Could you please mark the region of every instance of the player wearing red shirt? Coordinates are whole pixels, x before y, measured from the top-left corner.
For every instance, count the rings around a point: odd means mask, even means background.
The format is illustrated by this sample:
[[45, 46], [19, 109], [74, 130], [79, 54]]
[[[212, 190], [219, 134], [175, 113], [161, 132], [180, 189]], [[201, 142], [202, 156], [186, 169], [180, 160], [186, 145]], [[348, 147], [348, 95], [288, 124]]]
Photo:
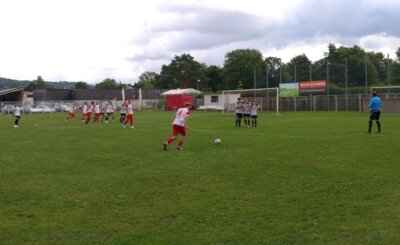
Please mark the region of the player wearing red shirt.
[[92, 101], [90, 105], [88, 107], [87, 111], [86, 120], [85, 124], [88, 124], [91, 118], [91, 115], [94, 109], [94, 102]]
[[176, 146], [177, 150], [183, 150], [182, 145], [183, 145], [186, 138], [188, 127], [188, 119], [190, 115], [190, 113], [189, 109], [191, 108], [191, 104], [190, 102], [186, 102], [184, 107], [181, 108], [177, 111], [175, 119], [173, 122], [173, 126], [172, 129], [173, 135], [169, 138], [163, 143], [163, 148], [166, 152], [167, 146], [175, 140], [178, 136], [180, 134], [183, 136]]

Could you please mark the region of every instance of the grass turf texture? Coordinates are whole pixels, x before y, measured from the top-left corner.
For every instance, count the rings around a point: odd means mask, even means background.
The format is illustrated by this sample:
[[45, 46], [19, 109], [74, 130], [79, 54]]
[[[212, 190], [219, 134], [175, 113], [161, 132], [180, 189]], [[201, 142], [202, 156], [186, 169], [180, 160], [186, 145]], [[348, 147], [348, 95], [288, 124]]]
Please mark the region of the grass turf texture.
[[[399, 115], [381, 115], [383, 134], [376, 134], [376, 124], [371, 135], [363, 133], [367, 127], [368, 113], [306, 113], [260, 114], [257, 128], [234, 128], [235, 116], [209, 112], [191, 112], [190, 129], [183, 151], [176, 151], [173, 143], [165, 153], [161, 143], [171, 135], [172, 112], [152, 112], [142, 111], [135, 114], [136, 129], [121, 128], [117, 122], [107, 124], [101, 123], [83, 126], [77, 117], [67, 124], [64, 120], [66, 114], [22, 115], [19, 129], [14, 129], [12, 116], [0, 116], [1, 143], [0, 172], [0, 240], [2, 244], [44, 243], [65, 244], [258, 244], [398, 244], [400, 240], [400, 173], [398, 140], [400, 134]], [[214, 138], [222, 138], [222, 145], [213, 145]]]

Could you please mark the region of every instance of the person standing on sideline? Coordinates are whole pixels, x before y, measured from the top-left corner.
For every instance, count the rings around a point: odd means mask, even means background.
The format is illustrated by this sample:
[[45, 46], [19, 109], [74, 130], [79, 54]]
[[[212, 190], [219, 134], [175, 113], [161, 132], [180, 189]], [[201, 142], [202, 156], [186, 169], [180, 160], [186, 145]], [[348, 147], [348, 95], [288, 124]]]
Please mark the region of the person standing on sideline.
[[173, 122], [173, 127], [172, 129], [173, 135], [164, 142], [163, 143], [163, 148], [166, 152], [167, 146], [171, 143], [177, 138], [178, 134], [181, 134], [182, 136], [181, 140], [178, 142], [177, 147], [176, 145], [177, 150], [183, 150], [182, 146], [184, 143], [186, 138], [188, 127], [188, 119], [190, 115], [190, 110], [189, 110], [192, 106], [190, 102], [186, 102], [184, 106], [177, 111], [175, 118]]
[[125, 106], [127, 107], [125, 107], [127, 115], [124, 123], [123, 126], [125, 129], [125, 126], [129, 121], [131, 129], [132, 128], [136, 128], [133, 125], [133, 107], [130, 100], [128, 100], [128, 102]]
[[19, 127], [20, 113], [21, 108], [20, 108], [18, 104], [17, 104], [14, 109], [14, 115], [15, 119], [14, 124], [14, 128], [18, 128]]
[[370, 108], [370, 112], [369, 123], [368, 132], [366, 133], [371, 133], [372, 125], [372, 121], [375, 120], [377, 125], [378, 129], [377, 133], [381, 133], [381, 129], [380, 116], [381, 111], [380, 111], [382, 103], [380, 98], [379, 98], [375, 92], [373, 92], [372, 95], [369, 106]]
[[257, 112], [260, 107], [260, 105], [254, 102], [254, 103], [251, 104], [251, 121], [252, 127], [257, 127]]
[[236, 106], [235, 110], [236, 108], [236, 127], [240, 127], [241, 125], [241, 120], [243, 116], [242, 110], [243, 106], [243, 101], [242, 103], [241, 98], [238, 98], [237, 101]]

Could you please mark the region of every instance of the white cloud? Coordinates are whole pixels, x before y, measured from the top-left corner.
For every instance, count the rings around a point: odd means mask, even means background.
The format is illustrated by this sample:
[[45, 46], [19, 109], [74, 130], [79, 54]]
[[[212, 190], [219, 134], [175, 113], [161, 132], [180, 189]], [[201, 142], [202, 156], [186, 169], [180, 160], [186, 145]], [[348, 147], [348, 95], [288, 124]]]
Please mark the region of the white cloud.
[[[359, 46], [364, 48], [368, 51], [381, 52], [386, 55], [387, 54], [393, 55], [396, 52], [397, 48], [400, 48], [400, 37], [397, 37], [389, 36], [385, 33], [378, 33], [380, 34], [369, 35], [361, 38], [359, 42]], [[390, 56], [393, 57], [395, 56]]]
[[40, 75], [46, 80], [58, 81], [62, 80], [83, 81], [94, 83], [109, 77], [119, 81], [134, 82], [143, 71], [159, 71], [163, 64], [168, 64], [174, 56], [184, 53], [191, 53], [196, 60], [211, 65], [222, 65], [226, 53], [234, 49], [243, 48], [258, 48], [264, 55], [281, 57], [283, 61], [289, 61], [293, 56], [305, 53], [312, 61], [321, 58], [326, 51], [328, 43], [351, 46], [357, 44], [369, 51], [383, 52], [393, 54], [399, 46], [400, 30], [397, 25], [400, 21], [400, 2], [393, 0], [374, 1], [362, 0], [355, 0], [350, 3], [346, 0], [289, 0], [285, 1], [259, 0], [158, 0], [142, 1], [120, 0], [113, 1], [105, 0], [1, 0], [0, 29], [2, 33], [0, 40], [0, 77], [31, 80]]

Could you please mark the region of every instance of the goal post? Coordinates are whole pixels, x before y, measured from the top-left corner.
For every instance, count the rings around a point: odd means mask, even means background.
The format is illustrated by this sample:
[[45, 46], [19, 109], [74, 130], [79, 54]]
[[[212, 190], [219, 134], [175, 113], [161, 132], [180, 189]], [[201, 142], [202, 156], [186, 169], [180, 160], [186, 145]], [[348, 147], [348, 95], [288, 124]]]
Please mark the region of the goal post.
[[375, 87], [371, 87], [370, 90], [371, 95], [373, 92], [380, 93], [385, 93], [383, 94], [390, 93], [400, 93], [400, 86], [379, 86]]
[[[279, 87], [274, 87], [272, 88], [249, 89], [227, 90], [222, 90], [222, 100], [223, 108], [222, 113], [224, 114], [227, 112], [234, 112], [236, 103], [239, 97], [243, 99], [248, 102], [255, 102], [261, 104], [261, 110], [269, 110], [269, 108], [279, 114]], [[237, 95], [235, 96], [229, 96], [231, 95]]]
[[[386, 113], [400, 113], [400, 86], [377, 86], [375, 87], [371, 87], [370, 90], [371, 94], [375, 92], [381, 99], [382, 101], [382, 111]], [[368, 107], [368, 101], [365, 101], [366, 107], [367, 109]]]

